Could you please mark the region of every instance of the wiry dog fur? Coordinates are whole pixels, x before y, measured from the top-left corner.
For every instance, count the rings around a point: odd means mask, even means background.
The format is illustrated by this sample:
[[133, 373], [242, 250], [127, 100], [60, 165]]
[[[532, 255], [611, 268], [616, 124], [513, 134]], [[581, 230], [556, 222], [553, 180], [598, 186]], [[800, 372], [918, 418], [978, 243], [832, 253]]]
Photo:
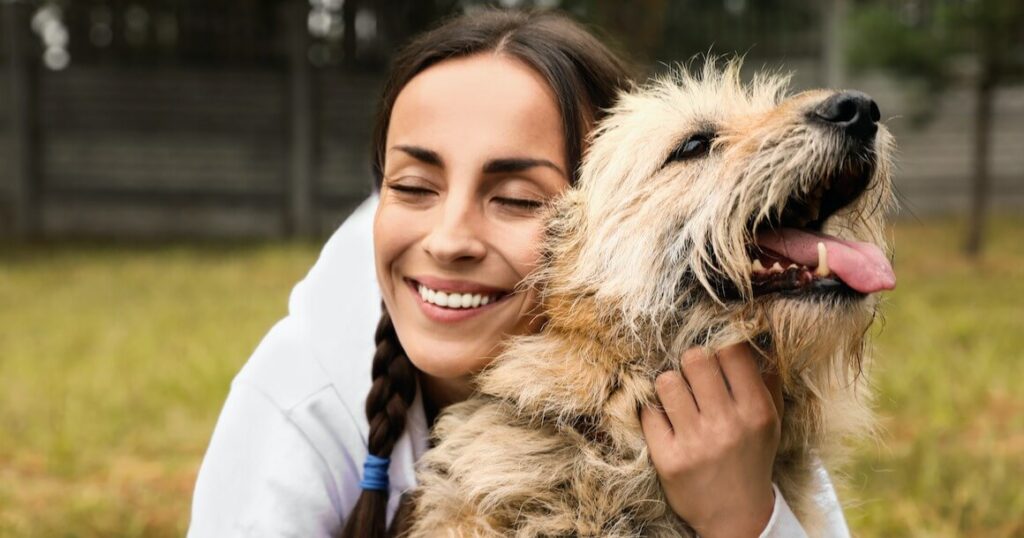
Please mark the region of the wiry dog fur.
[[[444, 413], [435, 429], [437, 445], [421, 460], [413, 536], [690, 536], [693, 532], [667, 508], [639, 422], [638, 408], [656, 401], [652, 383], [658, 373], [677, 366], [683, 350], [694, 345], [715, 349], [740, 341], [753, 342], [765, 355], [763, 368], [777, 370], [784, 382], [785, 412], [773, 478], [792, 508], [812, 534], [816, 519], [814, 468], [818, 459], [831, 466], [843, 439], [864, 433], [869, 424], [862, 370], [866, 362], [866, 332], [876, 313], [875, 297], [756, 295], [752, 292], [750, 247], [754, 230], [777, 218], [791, 194], [810, 190], [823, 178], [860, 165], [873, 172], [861, 197], [826, 220], [823, 231], [843, 238], [871, 242], [885, 248], [883, 218], [891, 203], [890, 174], [891, 137], [882, 125], [864, 152], [853, 151], [844, 136], [807, 121], [808, 111], [835, 92], [819, 90], [786, 97], [787, 77], [760, 74], [748, 85], [741, 84], [738, 61], [719, 68], [710, 60], [695, 75], [683, 68], [624, 95], [596, 132], [584, 162], [580, 182], [553, 206], [542, 265], [529, 283], [541, 291], [546, 325], [539, 334], [512, 339], [500, 357], [479, 376], [479, 394]], [[665, 164], [668, 157], [689, 135], [714, 132], [713, 149], [703, 158]]]

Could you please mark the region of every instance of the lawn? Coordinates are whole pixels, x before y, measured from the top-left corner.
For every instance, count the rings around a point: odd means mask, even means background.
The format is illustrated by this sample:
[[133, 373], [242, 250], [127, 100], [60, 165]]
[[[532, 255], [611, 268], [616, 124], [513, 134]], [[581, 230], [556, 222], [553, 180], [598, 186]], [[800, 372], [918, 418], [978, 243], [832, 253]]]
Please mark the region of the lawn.
[[[0, 245], [0, 537], [180, 536], [185, 532], [195, 473], [230, 380], [271, 324], [285, 313], [288, 291], [314, 261], [319, 247], [311, 244], [193, 245], [62, 244], [39, 246]], [[882, 428], [879, 439], [859, 445], [840, 495], [849, 500], [846, 512], [855, 536], [1024, 536], [1024, 390], [1024, 222], [1022, 218], [1002, 218], [993, 226], [988, 253], [978, 262], [966, 261], [956, 252], [961, 231], [958, 221], [903, 222], [894, 229], [899, 288], [886, 297], [884, 322], [874, 332], [878, 346], [873, 373]]]

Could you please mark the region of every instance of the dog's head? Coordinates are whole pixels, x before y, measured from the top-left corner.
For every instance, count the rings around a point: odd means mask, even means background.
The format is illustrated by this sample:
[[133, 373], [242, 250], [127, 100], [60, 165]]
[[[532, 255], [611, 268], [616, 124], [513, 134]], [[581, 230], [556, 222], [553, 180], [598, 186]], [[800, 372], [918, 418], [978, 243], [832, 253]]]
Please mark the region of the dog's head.
[[583, 295], [632, 333], [650, 335], [649, 328], [668, 328], [683, 345], [714, 342], [711, 333], [727, 325], [740, 326], [776, 347], [808, 350], [818, 342], [835, 348], [842, 333], [860, 338], [874, 312], [874, 293], [894, 287], [894, 276], [885, 252], [883, 219], [892, 202], [890, 173], [893, 142], [872, 99], [860, 92], [816, 90], [786, 97], [787, 77], [760, 74], [748, 85], [741, 84], [738, 61], [719, 68], [710, 60], [697, 75], [683, 69], [624, 95], [595, 133], [582, 167], [580, 184], [563, 199], [551, 224], [550, 263], [567, 269], [546, 274], [544, 283], [552, 294]]

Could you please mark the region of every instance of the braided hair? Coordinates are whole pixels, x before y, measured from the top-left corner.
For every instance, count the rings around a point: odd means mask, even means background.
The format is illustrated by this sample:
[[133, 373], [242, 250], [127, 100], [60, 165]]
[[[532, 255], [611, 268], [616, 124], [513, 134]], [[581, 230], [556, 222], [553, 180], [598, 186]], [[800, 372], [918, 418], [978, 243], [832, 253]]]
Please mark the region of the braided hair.
[[[391, 111], [400, 91], [416, 75], [441, 61], [487, 52], [502, 54], [521, 61], [542, 76], [554, 92], [559, 109], [572, 185], [576, 180], [586, 134], [612, 104], [619, 91], [626, 88], [634, 74], [627, 63], [587, 29], [564, 14], [551, 10], [513, 10], [483, 9], [455, 17], [415, 39], [397, 54], [393, 61], [375, 122], [372, 162], [375, 184], [378, 191], [383, 180], [384, 158]], [[404, 430], [407, 412], [416, 394], [418, 372], [403, 349], [390, 316], [385, 308], [375, 334], [377, 347], [372, 368], [373, 383], [366, 401], [366, 415], [370, 424], [368, 450], [375, 458], [387, 458]], [[384, 489], [364, 489], [347, 519], [342, 535], [346, 538], [378, 538], [388, 535], [386, 516], [388, 490]], [[407, 527], [408, 503], [403, 503], [391, 530], [392, 535]]]
[[[416, 369], [407, 356], [399, 341], [392, 320], [384, 308], [375, 333], [376, 351], [373, 360], [371, 374], [373, 381], [366, 402], [365, 410], [369, 423], [368, 451], [372, 455], [383, 458], [389, 457], [395, 444], [404, 430], [407, 412], [414, 399], [417, 388]], [[388, 496], [388, 490], [364, 489], [361, 494], [346, 523], [342, 537], [381, 537], [386, 535], [385, 519]]]

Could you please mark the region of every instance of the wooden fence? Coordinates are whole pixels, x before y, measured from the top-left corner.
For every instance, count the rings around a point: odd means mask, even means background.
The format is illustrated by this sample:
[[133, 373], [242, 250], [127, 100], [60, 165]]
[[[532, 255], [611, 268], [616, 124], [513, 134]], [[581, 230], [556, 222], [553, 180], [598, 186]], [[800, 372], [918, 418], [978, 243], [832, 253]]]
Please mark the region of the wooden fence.
[[[265, 237], [329, 233], [370, 190], [369, 146], [372, 120], [382, 83], [378, 77], [293, 67], [286, 68], [208, 69], [177, 67], [127, 68], [72, 65], [57, 73], [14, 61], [25, 77], [12, 77], [10, 50], [0, 83], [0, 235], [19, 233], [42, 236], [244, 236]], [[939, 100], [933, 121], [920, 130], [910, 124], [908, 94], [891, 79], [866, 78], [849, 83], [874, 95], [900, 146], [897, 184], [906, 210], [918, 215], [965, 211], [969, 189], [973, 98], [967, 89], [952, 89]], [[997, 93], [992, 155], [992, 202], [997, 212], [1024, 210], [1024, 88], [1001, 88]], [[785, 65], [797, 71], [796, 87], [816, 86], [823, 78], [816, 60], [788, 60]]]

